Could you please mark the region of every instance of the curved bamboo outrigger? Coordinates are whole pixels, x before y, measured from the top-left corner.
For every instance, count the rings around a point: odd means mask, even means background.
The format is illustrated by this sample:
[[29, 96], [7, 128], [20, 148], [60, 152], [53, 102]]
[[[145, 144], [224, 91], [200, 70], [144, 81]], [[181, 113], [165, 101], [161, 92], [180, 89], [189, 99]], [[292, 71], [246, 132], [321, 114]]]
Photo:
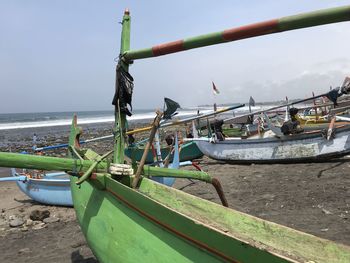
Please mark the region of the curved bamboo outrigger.
[[[200, 171], [196, 172], [145, 166], [138, 169], [124, 164], [124, 144], [127, 125], [125, 103], [121, 98], [129, 98], [121, 90], [121, 85], [126, 85], [128, 91], [132, 90], [131, 78], [128, 74], [129, 63], [134, 60], [173, 53], [195, 48], [290, 30], [346, 21], [350, 21], [350, 6], [344, 6], [269, 21], [163, 44], [150, 48], [133, 51], [129, 50], [130, 46], [130, 14], [128, 10], [124, 12], [120, 56], [120, 60], [117, 66], [117, 78], [115, 102], [115, 141], [112, 162], [106, 161], [110, 153], [100, 156], [92, 151], [81, 149], [79, 143], [81, 131], [76, 125], [76, 118], [72, 124], [69, 147], [71, 158], [43, 157], [10, 153], [0, 153], [0, 166], [9, 167], [28, 168], [65, 171], [71, 174], [71, 186], [75, 210], [80, 224], [89, 245], [96, 256], [102, 262], [269, 262], [350, 262], [350, 247], [304, 233], [239, 212], [190, 195], [157, 183], [146, 178], [158, 176], [193, 178], [211, 183], [220, 188], [215, 179]], [[132, 187], [136, 170], [141, 170], [142, 179], [136, 183], [136, 189]], [[123, 77], [125, 82], [120, 82]]]

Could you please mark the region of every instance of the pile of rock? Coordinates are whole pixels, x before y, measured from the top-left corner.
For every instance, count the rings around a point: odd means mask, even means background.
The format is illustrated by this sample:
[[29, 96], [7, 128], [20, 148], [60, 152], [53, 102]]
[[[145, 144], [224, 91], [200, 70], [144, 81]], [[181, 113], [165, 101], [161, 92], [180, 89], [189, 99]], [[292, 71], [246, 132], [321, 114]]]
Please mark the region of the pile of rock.
[[29, 229], [38, 230], [44, 228], [50, 223], [59, 222], [60, 218], [54, 216], [50, 216], [50, 211], [46, 210], [34, 210], [30, 213], [29, 218], [17, 215], [10, 215], [8, 219], [10, 219], [8, 223], [11, 228], [10, 231], [17, 231], [15, 230], [28, 231]]

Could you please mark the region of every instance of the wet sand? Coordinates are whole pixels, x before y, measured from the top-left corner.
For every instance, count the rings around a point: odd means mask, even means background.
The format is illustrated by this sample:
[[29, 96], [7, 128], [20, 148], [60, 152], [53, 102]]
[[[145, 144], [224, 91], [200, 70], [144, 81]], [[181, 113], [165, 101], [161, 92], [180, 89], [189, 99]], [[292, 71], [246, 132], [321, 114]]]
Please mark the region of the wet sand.
[[[287, 164], [263, 165], [233, 165], [211, 160], [205, 157], [200, 162], [201, 168], [220, 180], [231, 208], [321, 237], [345, 244], [350, 245], [350, 158], [346, 157], [323, 163]], [[0, 248], [1, 262], [97, 262], [91, 251], [88, 247], [78, 225], [73, 208], [46, 206], [41, 205], [31, 200], [19, 190], [14, 182], [0, 183]], [[11, 228], [8, 222], [9, 216], [18, 215], [26, 219], [34, 209], [49, 210], [52, 216], [60, 218], [59, 222], [45, 224], [43, 228], [35, 230], [32, 226]], [[6, 138], [0, 148], [3, 151], [10, 148], [17, 152], [24, 149], [30, 150], [31, 133], [35, 130], [25, 131], [18, 130], [10, 132], [0, 131], [0, 137]], [[219, 203], [220, 201], [212, 186], [202, 182], [192, 182], [186, 179], [178, 179], [175, 184], [176, 188], [181, 189], [191, 194]], [[52, 144], [66, 142], [68, 127], [56, 129], [52, 128], [39, 130], [38, 138], [46, 136], [45, 143]], [[111, 130], [110, 124], [103, 127], [86, 127], [86, 137], [109, 134]], [[90, 146], [100, 153], [106, 152], [111, 146], [112, 141], [105, 141], [101, 143], [94, 143]], [[9, 176], [9, 169], [0, 168], [0, 177]], [[65, 156], [64, 151], [54, 151], [54, 155]]]

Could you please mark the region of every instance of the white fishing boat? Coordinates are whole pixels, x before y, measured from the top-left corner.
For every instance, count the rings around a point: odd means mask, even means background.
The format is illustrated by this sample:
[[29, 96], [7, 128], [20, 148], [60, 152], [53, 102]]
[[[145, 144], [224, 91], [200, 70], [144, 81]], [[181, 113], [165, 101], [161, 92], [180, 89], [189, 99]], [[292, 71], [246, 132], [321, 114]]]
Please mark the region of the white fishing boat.
[[249, 138], [245, 139], [237, 138], [227, 138], [221, 141], [210, 138], [193, 138], [198, 147], [204, 154], [213, 159], [239, 163], [273, 163], [317, 161], [323, 161], [332, 158], [344, 156], [350, 152], [350, 127], [337, 128], [329, 140], [323, 131], [317, 131], [299, 134], [289, 135], [277, 137], [278, 136], [267, 136], [264, 138]]

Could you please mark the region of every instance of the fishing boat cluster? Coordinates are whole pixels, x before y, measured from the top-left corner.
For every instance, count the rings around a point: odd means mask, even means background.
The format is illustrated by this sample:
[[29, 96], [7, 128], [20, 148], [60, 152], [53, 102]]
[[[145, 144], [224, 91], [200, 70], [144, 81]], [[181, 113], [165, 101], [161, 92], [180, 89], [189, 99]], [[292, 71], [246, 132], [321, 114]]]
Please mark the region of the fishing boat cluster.
[[[130, 14], [128, 10], [124, 12], [120, 57], [116, 69], [116, 88], [113, 103], [115, 110], [115, 123], [113, 134], [85, 140], [76, 115], [73, 119], [68, 141], [61, 144], [34, 148], [35, 153], [0, 153], [0, 166], [12, 167], [12, 177], [0, 179], [15, 181], [23, 192], [38, 202], [51, 205], [74, 206], [79, 223], [89, 245], [97, 259], [102, 262], [230, 262], [350, 262], [350, 247], [308, 234], [231, 209], [220, 181], [201, 169], [201, 160], [203, 156], [226, 163], [273, 163], [320, 162], [347, 155], [350, 151], [350, 78], [346, 77], [339, 87], [309, 98], [286, 103], [266, 109], [226, 118], [220, 114], [242, 108], [244, 103], [182, 119], [175, 117], [180, 104], [165, 97], [164, 110], [156, 112], [154, 120], [149, 126], [129, 129], [126, 117], [132, 115], [131, 104], [134, 87], [133, 78], [128, 70], [134, 60], [177, 52], [192, 48], [295, 29], [349, 20], [350, 7], [342, 7], [274, 20], [189, 39], [162, 44], [151, 48], [134, 51], [130, 50]], [[179, 178], [207, 182], [219, 199], [220, 205], [189, 194], [172, 187]], [[110, 140], [110, 148], [101, 154], [89, 148], [89, 143]], [[64, 148], [68, 155], [63, 158], [50, 156], [50, 151]], [[250, 99], [249, 108], [253, 106], [254, 99]]]

